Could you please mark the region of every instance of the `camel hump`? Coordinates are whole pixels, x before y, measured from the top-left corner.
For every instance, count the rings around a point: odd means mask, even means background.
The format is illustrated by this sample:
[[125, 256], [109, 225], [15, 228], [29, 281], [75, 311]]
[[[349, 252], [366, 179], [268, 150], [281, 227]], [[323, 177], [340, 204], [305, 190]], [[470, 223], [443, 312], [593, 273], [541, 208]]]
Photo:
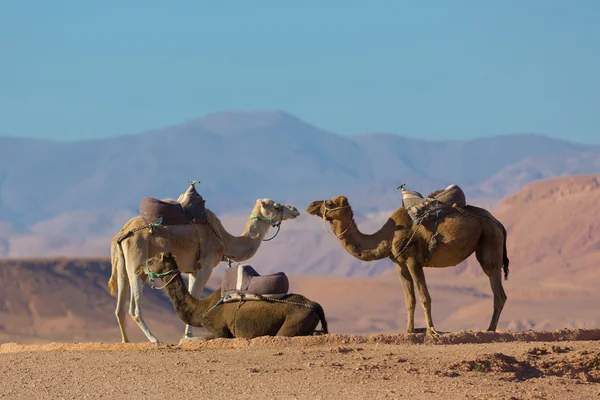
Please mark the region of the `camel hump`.
[[221, 287], [221, 295], [226, 296], [232, 300], [240, 298], [240, 295], [244, 295], [244, 298], [248, 300], [253, 299], [260, 299], [259, 295], [266, 297], [279, 298], [287, 295], [289, 288], [289, 280], [284, 272], [279, 272], [267, 275], [260, 275], [251, 265], [237, 265], [226, 269], [224, 275]]

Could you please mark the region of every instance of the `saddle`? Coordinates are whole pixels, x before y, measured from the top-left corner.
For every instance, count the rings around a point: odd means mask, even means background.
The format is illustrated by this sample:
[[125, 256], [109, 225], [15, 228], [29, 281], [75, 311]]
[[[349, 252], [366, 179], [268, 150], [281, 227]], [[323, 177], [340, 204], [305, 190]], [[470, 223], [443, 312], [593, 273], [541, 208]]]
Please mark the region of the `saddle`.
[[289, 280], [284, 272], [279, 272], [268, 275], [261, 275], [253, 268], [249, 265], [237, 265], [226, 269], [224, 275], [221, 287], [221, 294], [224, 299], [223, 302], [229, 302], [242, 300], [261, 300], [264, 298], [282, 298], [288, 296], [289, 284]]
[[403, 200], [403, 205], [413, 220], [415, 222], [433, 212], [448, 207], [466, 207], [466, 198], [462, 189], [457, 184], [453, 184], [431, 197], [426, 198], [421, 194], [419, 192], [407, 190], [402, 187]]
[[140, 216], [144, 218], [147, 222], [154, 222], [161, 219], [161, 225], [201, 224], [207, 223], [207, 217], [205, 205], [205, 201], [195, 188], [195, 181], [190, 181], [190, 186], [187, 191], [181, 194], [177, 201], [165, 201], [150, 197], [146, 197], [141, 200], [140, 207]]

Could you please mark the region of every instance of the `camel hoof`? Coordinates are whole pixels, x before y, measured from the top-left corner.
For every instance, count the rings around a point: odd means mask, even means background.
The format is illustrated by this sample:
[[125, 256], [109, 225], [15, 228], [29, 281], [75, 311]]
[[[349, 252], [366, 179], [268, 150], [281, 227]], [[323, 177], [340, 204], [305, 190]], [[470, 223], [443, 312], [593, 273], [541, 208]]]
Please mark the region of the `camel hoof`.
[[439, 334], [433, 327], [431, 328], [427, 328], [426, 335], [431, 336], [439, 336]]
[[193, 340], [193, 338], [192, 336], [184, 335], [180, 340], [178, 344], [181, 345], [185, 343], [189, 342]]

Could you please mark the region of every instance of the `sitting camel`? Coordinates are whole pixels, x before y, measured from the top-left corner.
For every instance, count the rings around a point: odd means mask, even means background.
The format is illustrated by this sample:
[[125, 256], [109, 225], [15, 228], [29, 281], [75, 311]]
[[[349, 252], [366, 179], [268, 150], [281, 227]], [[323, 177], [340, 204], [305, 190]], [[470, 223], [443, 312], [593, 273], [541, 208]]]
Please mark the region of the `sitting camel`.
[[290, 294], [282, 298], [261, 300], [222, 302], [221, 290], [217, 290], [205, 299], [198, 299], [191, 296], [185, 286], [175, 259], [170, 252], [162, 252], [136, 267], [136, 274], [146, 276], [150, 275], [151, 279], [160, 276], [166, 282], [164, 286], [179, 318], [189, 325], [196, 327], [204, 327], [207, 332], [203, 339], [226, 338], [245, 338], [249, 339], [261, 336], [308, 336], [322, 331], [314, 331], [320, 321], [323, 333], [328, 334], [327, 324], [322, 306], [298, 294]]
[[[502, 269], [507, 279], [509, 262], [506, 249], [506, 230], [488, 211], [474, 206], [456, 207], [447, 206], [439, 216], [426, 219], [420, 224], [414, 224], [406, 209], [402, 207], [394, 211], [382, 228], [373, 234], [363, 234], [355, 224], [353, 210], [345, 196], [336, 196], [328, 200], [313, 201], [307, 208], [307, 212], [330, 222], [333, 231], [347, 252], [360, 260], [367, 261], [389, 258], [394, 262], [403, 286], [408, 317], [406, 333], [414, 333], [415, 284], [419, 293], [426, 320], [427, 334], [436, 334], [431, 315], [431, 299], [426, 284], [423, 267], [437, 268], [454, 266], [462, 262], [474, 252], [483, 270], [489, 278], [494, 298], [494, 309], [488, 331], [496, 331], [499, 318], [507, 298], [502, 285]], [[438, 233], [437, 246], [432, 252], [429, 247], [435, 229]]]
[[[143, 285], [142, 276], [136, 275], [136, 267], [150, 257], [163, 251], [170, 251], [178, 257], [181, 272], [189, 273], [189, 291], [193, 297], [199, 297], [215, 266], [228, 258], [241, 261], [251, 258], [259, 248], [270, 227], [277, 226], [282, 221], [296, 218], [299, 214], [298, 210], [290, 205], [281, 204], [269, 199], [257, 199], [248, 222], [241, 236], [234, 236], [226, 231], [218, 217], [206, 208], [207, 224], [161, 225], [148, 227], [147, 221], [140, 216], [130, 219], [113, 239], [111, 244], [112, 274], [108, 283], [112, 296], [118, 286], [117, 306], [115, 312], [121, 333], [123, 343], [129, 342], [124, 326], [126, 291], [127, 283], [130, 288], [130, 305], [129, 312], [150, 342], [158, 343], [157, 339], [150, 331], [143, 319], [141, 310], [142, 290]], [[192, 334], [191, 325], [186, 325], [183, 340], [191, 338]]]

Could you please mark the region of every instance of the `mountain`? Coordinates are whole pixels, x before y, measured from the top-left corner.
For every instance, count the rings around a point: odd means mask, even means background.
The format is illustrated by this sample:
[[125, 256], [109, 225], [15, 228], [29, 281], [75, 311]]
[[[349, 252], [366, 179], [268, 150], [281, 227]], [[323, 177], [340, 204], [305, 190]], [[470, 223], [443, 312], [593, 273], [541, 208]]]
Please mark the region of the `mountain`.
[[[121, 341], [114, 312], [117, 300], [108, 293], [107, 284], [111, 269], [110, 262], [105, 259], [61, 259], [0, 260], [0, 341], [18, 340], [22, 342], [107, 340], [112, 342]], [[168, 334], [170, 340], [175, 340], [183, 334], [185, 324], [177, 318], [170, 302], [163, 292], [146, 289], [144, 299], [145, 321], [159, 334]], [[126, 323], [134, 341], [145, 340], [144, 336], [130, 318]], [[202, 295], [207, 296], [211, 291], [207, 288]]]
[[83, 219], [98, 219], [97, 230], [113, 229], [112, 215], [131, 215], [137, 213], [141, 198], [147, 196], [161, 198], [177, 196], [187, 188], [187, 179], [201, 179], [198, 189], [207, 201], [207, 206], [221, 215], [249, 209], [257, 198], [268, 197], [283, 202], [295, 203], [301, 209], [311, 200], [342, 194], [351, 195], [356, 205], [369, 212], [392, 209], [401, 202], [395, 187], [402, 182], [419, 191], [427, 191], [454, 183], [464, 186], [472, 198], [497, 199], [516, 190], [533, 180], [567, 173], [598, 172], [599, 147], [566, 142], [531, 134], [501, 136], [465, 141], [429, 141], [405, 138], [397, 135], [376, 133], [349, 137], [326, 132], [280, 110], [245, 113], [230, 112], [211, 114], [200, 119], [148, 132], [106, 139], [71, 142], [30, 139], [0, 138], [0, 219], [15, 234], [30, 234], [32, 226], [58, 218], [72, 218], [67, 213], [94, 214]]

